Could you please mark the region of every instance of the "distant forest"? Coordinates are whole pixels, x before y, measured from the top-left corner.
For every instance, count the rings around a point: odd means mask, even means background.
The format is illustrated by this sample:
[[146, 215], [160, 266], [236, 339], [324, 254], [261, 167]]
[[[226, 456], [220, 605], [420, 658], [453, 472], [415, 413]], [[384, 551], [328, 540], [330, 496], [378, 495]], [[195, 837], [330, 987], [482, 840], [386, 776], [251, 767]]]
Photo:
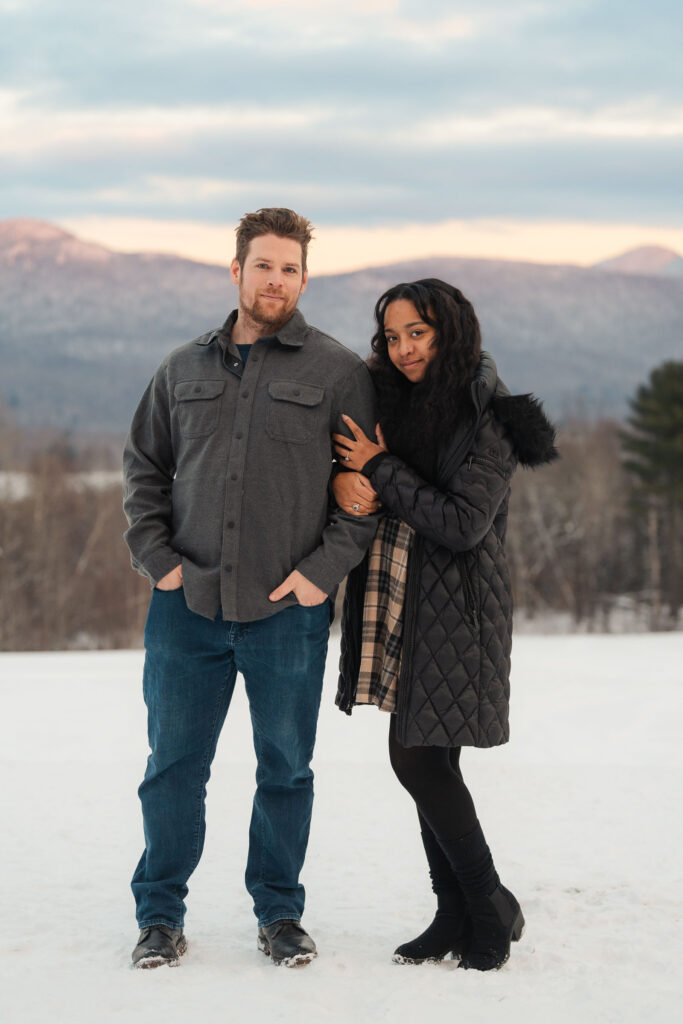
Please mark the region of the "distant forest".
[[[507, 541], [518, 625], [528, 631], [550, 629], [600, 631], [682, 628], [683, 593], [683, 363], [668, 362], [654, 371], [632, 399], [630, 418], [625, 425], [611, 420], [567, 422], [558, 433], [559, 461], [538, 471], [518, 471], [513, 480]], [[0, 647], [1, 651], [139, 647], [150, 593], [148, 583], [131, 570], [122, 535], [125, 527], [119, 480], [96, 470], [111, 466], [111, 445], [85, 447], [58, 435], [31, 436], [5, 416], [0, 418]]]

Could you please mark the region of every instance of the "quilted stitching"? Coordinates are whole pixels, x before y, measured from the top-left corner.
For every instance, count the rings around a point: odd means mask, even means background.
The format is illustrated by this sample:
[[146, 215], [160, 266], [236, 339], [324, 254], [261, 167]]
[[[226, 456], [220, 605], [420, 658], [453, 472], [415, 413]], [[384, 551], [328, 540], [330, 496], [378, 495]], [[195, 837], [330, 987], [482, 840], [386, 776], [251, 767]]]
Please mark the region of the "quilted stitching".
[[[424, 517], [452, 535], [453, 527], [465, 541], [471, 541], [485, 523], [486, 529], [478, 544], [457, 558], [442, 541], [425, 539], [421, 550], [415, 630], [404, 735], [400, 738], [407, 745], [459, 745], [494, 746], [509, 739], [509, 680], [512, 616], [512, 593], [502, 541], [506, 523], [509, 477], [501, 460], [500, 474], [480, 471], [476, 465], [459, 469], [463, 501], [447, 509], [437, 504], [433, 488], [415, 489], [415, 475], [403, 464], [383, 467], [390, 479], [387, 487], [395, 488], [414, 514], [421, 501]], [[510, 449], [489, 417], [477, 437], [477, 451], [484, 451], [489, 458], [502, 452], [513, 469]], [[473, 587], [477, 619], [474, 623], [468, 615], [468, 604], [461, 572], [463, 556]], [[449, 487], [449, 493], [458, 495], [458, 476]], [[498, 509], [491, 524], [491, 507]]]
[[467, 620], [467, 607], [459, 563], [442, 546], [426, 543], [423, 548], [406, 733], [402, 740], [408, 745], [465, 745], [490, 746], [505, 742], [509, 736], [508, 713], [512, 602], [509, 579], [498, 534], [492, 529], [478, 548], [470, 555], [479, 619], [476, 627]]
[[[422, 540], [410, 553], [420, 564], [411, 563], [410, 573], [418, 573], [419, 585], [415, 607], [405, 611], [415, 621], [411, 661], [403, 665], [410, 684], [399, 694], [408, 706], [401, 705], [399, 738], [404, 745], [473, 746], [485, 747], [505, 743], [509, 737], [508, 710], [512, 615], [512, 595], [503, 544], [505, 534], [510, 478], [516, 463], [511, 444], [494, 417], [484, 414], [472, 449], [473, 459], [468, 458], [452, 472], [447, 487], [436, 488], [421, 480], [409, 466], [392, 456], [385, 457], [372, 474], [372, 482], [386, 506], [416, 529]], [[462, 572], [465, 566], [477, 615], [473, 618]], [[349, 685], [348, 658], [342, 674]], [[350, 644], [344, 643], [344, 656], [350, 655]]]

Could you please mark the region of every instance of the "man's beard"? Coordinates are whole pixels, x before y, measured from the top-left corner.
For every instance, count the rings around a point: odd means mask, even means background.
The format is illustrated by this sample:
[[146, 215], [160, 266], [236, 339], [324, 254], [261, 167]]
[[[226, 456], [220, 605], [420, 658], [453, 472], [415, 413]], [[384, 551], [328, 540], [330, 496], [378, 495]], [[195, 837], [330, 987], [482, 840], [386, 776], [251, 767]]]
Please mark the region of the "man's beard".
[[267, 328], [270, 332], [275, 333], [289, 321], [297, 305], [287, 307], [286, 303], [280, 304], [280, 308], [271, 310], [261, 304], [258, 297], [251, 307], [247, 307], [244, 303], [240, 301], [240, 311], [245, 318], [250, 320], [258, 328]]

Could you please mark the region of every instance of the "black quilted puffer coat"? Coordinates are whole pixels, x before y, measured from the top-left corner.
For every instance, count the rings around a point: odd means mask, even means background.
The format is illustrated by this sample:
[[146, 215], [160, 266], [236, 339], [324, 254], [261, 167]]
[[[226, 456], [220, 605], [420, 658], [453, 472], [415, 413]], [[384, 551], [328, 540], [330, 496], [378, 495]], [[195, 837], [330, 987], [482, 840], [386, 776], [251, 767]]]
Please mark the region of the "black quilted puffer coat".
[[[403, 746], [493, 746], [509, 739], [509, 682], [512, 616], [511, 589], [504, 548], [510, 481], [517, 464], [535, 466], [555, 459], [554, 429], [532, 395], [511, 396], [498, 377], [494, 361], [484, 352], [471, 384], [475, 416], [438, 454], [436, 486], [426, 482], [400, 458], [382, 452], [363, 467], [385, 508], [415, 529], [407, 570], [402, 657], [397, 696], [397, 737]], [[363, 604], [368, 557], [348, 576], [342, 623], [342, 653], [337, 705], [349, 714], [354, 704], [360, 657]]]

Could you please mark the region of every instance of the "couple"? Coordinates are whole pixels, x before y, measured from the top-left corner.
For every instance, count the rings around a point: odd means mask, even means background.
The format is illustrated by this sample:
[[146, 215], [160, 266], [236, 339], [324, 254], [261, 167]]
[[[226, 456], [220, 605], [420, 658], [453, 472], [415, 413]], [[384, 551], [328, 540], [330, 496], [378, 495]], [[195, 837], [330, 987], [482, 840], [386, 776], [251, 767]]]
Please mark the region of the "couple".
[[430, 928], [393, 954], [398, 963], [421, 963], [458, 955], [461, 966], [485, 970], [501, 966], [524, 924], [518, 901], [499, 880], [459, 766], [460, 747], [497, 745], [508, 740], [508, 684], [511, 619], [510, 587], [503, 549], [510, 479], [517, 463], [537, 465], [554, 457], [553, 428], [530, 396], [509, 396], [481, 342], [475, 310], [457, 289], [435, 279], [392, 287], [377, 303], [373, 354], [368, 363], [305, 322], [296, 305], [306, 286], [311, 223], [291, 210], [270, 207], [242, 217], [230, 271], [240, 302], [222, 326], [173, 351], [160, 365], [135, 414], [124, 453], [124, 499], [132, 564], [154, 587], [145, 629], [144, 693], [151, 753], [140, 791], [146, 845], [132, 880], [140, 934], [131, 959], [138, 968], [177, 964], [187, 945], [183, 931], [188, 879], [197, 865], [204, 844], [206, 783], [239, 670], [245, 679], [258, 766], [245, 879], [258, 922], [258, 947], [276, 963], [294, 967], [316, 957], [315, 943], [301, 926], [305, 890], [299, 881], [308, 839], [313, 797], [313, 750], [335, 590], [347, 574], [338, 705], [349, 714], [354, 704], [373, 703], [390, 713], [390, 754], [395, 773], [415, 801], [438, 910]]

